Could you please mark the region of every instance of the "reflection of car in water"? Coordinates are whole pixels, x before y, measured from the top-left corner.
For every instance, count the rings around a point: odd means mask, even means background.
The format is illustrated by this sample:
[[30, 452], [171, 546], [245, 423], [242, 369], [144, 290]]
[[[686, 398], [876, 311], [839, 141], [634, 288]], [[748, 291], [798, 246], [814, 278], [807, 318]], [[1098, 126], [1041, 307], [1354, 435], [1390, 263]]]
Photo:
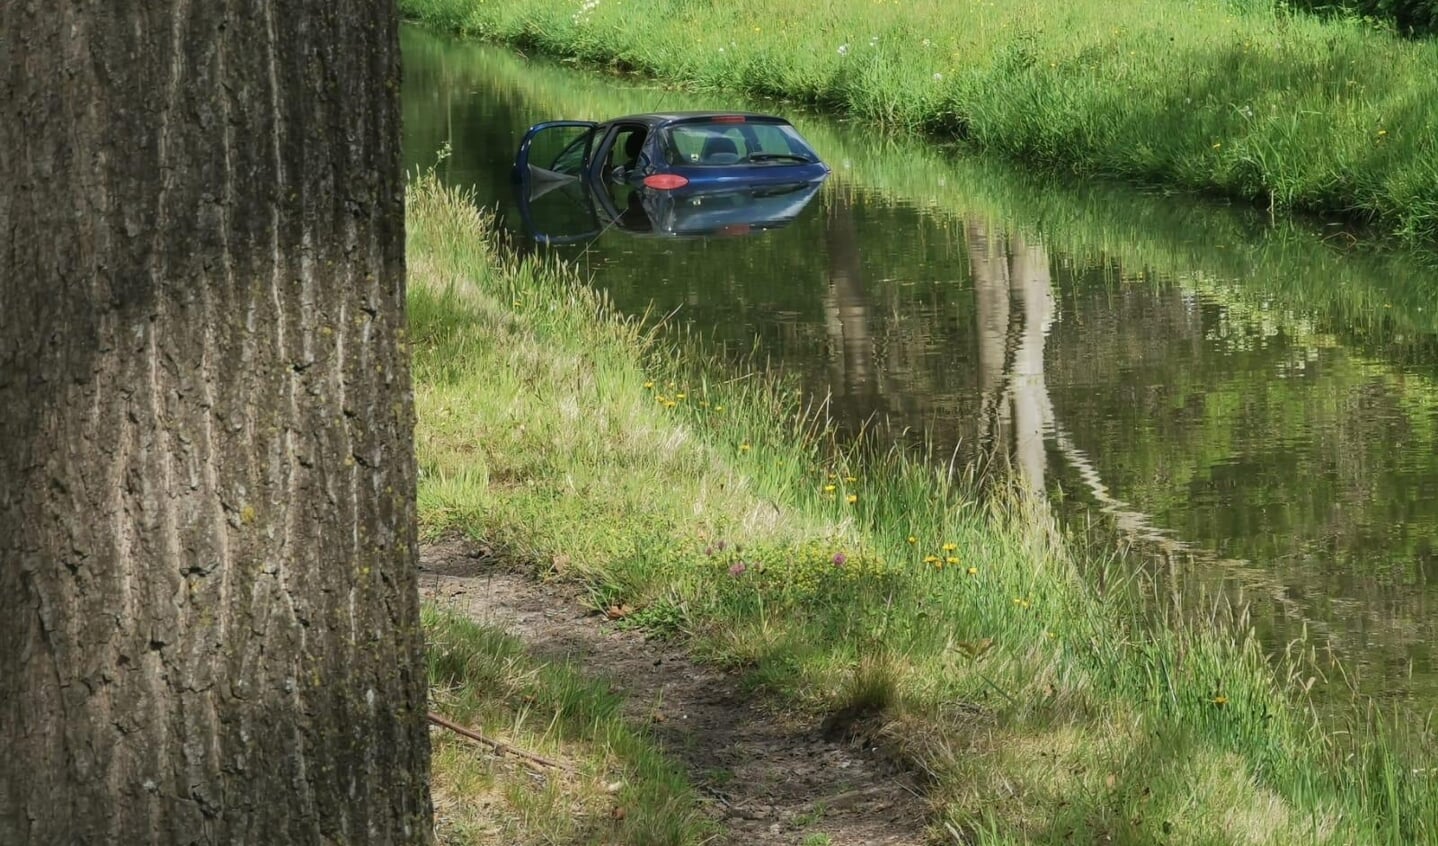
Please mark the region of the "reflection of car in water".
[[609, 227], [666, 236], [737, 235], [777, 228], [794, 219], [817, 192], [830, 171], [787, 120], [765, 115], [705, 112], [633, 115], [602, 123], [559, 121], [532, 126], [521, 143], [514, 170], [521, 216], [527, 229], [541, 242], [559, 243], [586, 239]]

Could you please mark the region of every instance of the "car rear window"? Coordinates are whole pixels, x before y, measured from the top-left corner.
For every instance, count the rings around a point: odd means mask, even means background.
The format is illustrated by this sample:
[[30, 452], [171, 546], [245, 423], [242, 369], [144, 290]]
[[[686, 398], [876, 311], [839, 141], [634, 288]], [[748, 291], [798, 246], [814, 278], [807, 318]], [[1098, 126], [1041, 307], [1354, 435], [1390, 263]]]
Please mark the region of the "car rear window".
[[694, 165], [722, 165], [759, 163], [794, 164], [804, 161], [817, 161], [817, 156], [791, 125], [778, 123], [742, 122], [694, 122], [675, 125], [666, 129], [667, 145], [672, 162]]

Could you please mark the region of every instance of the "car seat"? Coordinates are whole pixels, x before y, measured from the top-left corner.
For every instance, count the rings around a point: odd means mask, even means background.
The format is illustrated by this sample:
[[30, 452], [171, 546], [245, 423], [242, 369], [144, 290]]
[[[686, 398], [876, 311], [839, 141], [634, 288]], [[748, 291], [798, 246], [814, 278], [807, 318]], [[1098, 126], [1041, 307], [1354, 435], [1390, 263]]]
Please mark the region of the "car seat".
[[701, 150], [701, 162], [707, 164], [725, 164], [734, 163], [739, 160], [738, 147], [730, 137], [719, 135], [711, 135], [706, 140]]
[[642, 151], [646, 136], [644, 132], [640, 131], [632, 131], [626, 140], [624, 154], [625, 158], [624, 165], [626, 169], [633, 169], [637, 164], [639, 156]]

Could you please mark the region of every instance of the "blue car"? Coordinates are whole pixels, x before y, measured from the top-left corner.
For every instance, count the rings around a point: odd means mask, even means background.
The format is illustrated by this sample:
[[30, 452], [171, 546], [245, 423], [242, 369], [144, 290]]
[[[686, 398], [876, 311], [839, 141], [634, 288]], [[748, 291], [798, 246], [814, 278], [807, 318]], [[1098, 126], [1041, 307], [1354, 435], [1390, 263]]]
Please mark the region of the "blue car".
[[[580, 240], [610, 226], [662, 235], [744, 234], [776, 227], [792, 220], [816, 192], [831, 171], [787, 120], [769, 115], [721, 112], [681, 112], [633, 115], [604, 122], [556, 121], [531, 126], [521, 142], [514, 168], [522, 217], [536, 239], [550, 243]], [[568, 232], [536, 224], [535, 202], [545, 196], [567, 201], [584, 212], [568, 209]]]

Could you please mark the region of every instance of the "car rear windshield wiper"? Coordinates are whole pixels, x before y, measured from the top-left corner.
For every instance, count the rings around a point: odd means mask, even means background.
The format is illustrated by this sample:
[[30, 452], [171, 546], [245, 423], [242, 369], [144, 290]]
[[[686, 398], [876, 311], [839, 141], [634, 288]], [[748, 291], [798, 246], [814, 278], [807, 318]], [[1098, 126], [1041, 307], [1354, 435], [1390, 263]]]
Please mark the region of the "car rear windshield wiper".
[[799, 162], [807, 164], [812, 163], [814, 160], [808, 157], [794, 154], [772, 153], [755, 153], [747, 156], [744, 161], [749, 162], [778, 161], [782, 160]]

